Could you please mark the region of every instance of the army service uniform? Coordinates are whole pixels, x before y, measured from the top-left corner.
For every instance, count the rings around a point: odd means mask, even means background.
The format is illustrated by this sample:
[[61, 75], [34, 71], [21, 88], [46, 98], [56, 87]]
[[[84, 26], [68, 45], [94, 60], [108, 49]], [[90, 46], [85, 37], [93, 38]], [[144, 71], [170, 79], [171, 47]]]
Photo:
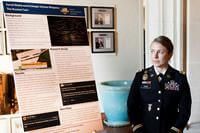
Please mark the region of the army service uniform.
[[191, 99], [190, 88], [186, 76], [178, 71], [169, 66], [167, 70], [164, 75], [160, 82], [153, 66], [151, 67], [136, 73], [135, 79], [132, 84], [127, 103], [128, 109], [128, 114], [130, 122], [135, 126], [142, 127], [144, 131], [143, 133], [169, 133], [170, 128], [174, 128], [177, 133], [183, 130], [187, 123], [189, 119], [191, 110]]

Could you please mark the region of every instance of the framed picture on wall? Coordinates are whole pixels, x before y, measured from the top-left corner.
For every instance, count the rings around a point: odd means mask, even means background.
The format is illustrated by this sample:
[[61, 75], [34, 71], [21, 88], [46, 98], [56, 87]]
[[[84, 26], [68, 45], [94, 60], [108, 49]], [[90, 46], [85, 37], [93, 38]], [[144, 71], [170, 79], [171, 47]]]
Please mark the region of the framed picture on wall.
[[0, 2], [0, 29], [1, 27], [2, 29], [3, 19], [3, 14], [2, 7], [1, 6], [2, 6]]
[[11, 50], [8, 43], [7, 38], [7, 31], [5, 31], [5, 37], [4, 35], [5, 39], [5, 46], [6, 54], [9, 55], [11, 54]]
[[92, 7], [90, 8], [91, 28], [96, 29], [114, 29], [114, 8], [112, 7]]
[[92, 49], [92, 53], [114, 53], [115, 51], [115, 40], [114, 31], [92, 31], [91, 34]]
[[4, 53], [4, 38], [3, 31], [0, 31], [0, 55], [3, 55]]

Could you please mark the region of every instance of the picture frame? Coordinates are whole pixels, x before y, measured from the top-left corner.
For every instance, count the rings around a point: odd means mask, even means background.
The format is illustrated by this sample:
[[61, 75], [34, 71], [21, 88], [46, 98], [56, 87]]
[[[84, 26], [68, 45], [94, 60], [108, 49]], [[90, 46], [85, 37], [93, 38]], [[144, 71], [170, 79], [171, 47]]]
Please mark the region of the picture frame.
[[92, 47], [91, 45], [92, 53], [114, 53], [115, 51], [115, 36], [114, 31], [92, 31], [91, 34], [91, 41]]
[[11, 49], [9, 45], [7, 40], [8, 40], [7, 36], [8, 38], [7, 31], [5, 31], [5, 32], [5, 45], [6, 55], [11, 55]]
[[0, 31], [0, 55], [3, 55], [4, 53], [4, 31]]
[[2, 28], [3, 24], [3, 15], [2, 6], [0, 2], [0, 28]]
[[91, 24], [91, 28], [94, 29], [114, 29], [114, 7], [90, 7], [90, 12]]

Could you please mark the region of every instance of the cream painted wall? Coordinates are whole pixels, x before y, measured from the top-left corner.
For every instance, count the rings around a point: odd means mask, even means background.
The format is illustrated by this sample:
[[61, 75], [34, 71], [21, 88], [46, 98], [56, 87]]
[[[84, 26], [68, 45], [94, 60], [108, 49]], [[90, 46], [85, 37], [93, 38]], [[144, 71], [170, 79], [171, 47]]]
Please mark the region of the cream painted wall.
[[11, 57], [7, 55], [5, 56], [1, 56], [0, 54], [0, 74], [2, 72], [7, 73], [11, 73], [12, 71], [12, 66]]
[[[141, 4], [141, 0], [122, 0], [124, 1], [118, 0], [80, 0], [76, 1], [72, 0], [31, 0], [32, 2], [39, 3], [51, 3], [58, 4], [73, 5], [96, 6], [114, 6], [116, 9], [116, 14], [115, 19], [116, 17], [116, 40], [117, 54], [92, 54], [92, 58], [95, 77], [97, 84], [102, 81], [111, 80], [116, 80], [125, 79], [132, 80], [137, 70], [143, 68], [143, 54], [142, 50], [143, 46], [142, 41], [141, 19], [142, 17], [141, 15], [142, 13], [140, 8]], [[11, 70], [10, 66], [6, 67], [2, 66], [1, 64], [5, 62], [10, 62], [0, 58], [0, 66], [0, 70], [5, 71], [3, 70], [9, 71]], [[28, 2], [28, 0], [19, 0], [22, 2]], [[97, 85], [98, 90], [101, 88]], [[6, 56], [5, 59], [9, 59]], [[10, 63], [5, 63], [8, 64]]]
[[136, 70], [140, 68], [142, 68], [142, 44], [140, 44], [139, 35], [140, 34], [139, 29], [139, 4], [138, 0], [128, 0], [124, 1], [115, 1], [117, 13], [117, 25], [116, 30], [117, 28], [116, 36], [117, 36], [116, 40], [118, 43], [117, 50], [117, 54], [115, 55], [109, 54], [111, 55], [103, 54], [93, 54], [92, 59], [93, 59], [95, 76], [97, 81], [111, 80], [128, 79], [132, 79]]
[[199, 82], [200, 76], [200, 69], [199, 71], [200, 65], [200, 36], [199, 38], [200, 30], [200, 13], [199, 15], [200, 10], [199, 5], [200, 5], [200, 1], [198, 0], [189, 0], [188, 3], [188, 27], [187, 32], [188, 30], [187, 37], [188, 35], [187, 44], [187, 53], [188, 51], [187, 60], [187, 70], [188, 78], [190, 82], [192, 95], [193, 104], [192, 105], [192, 116], [190, 120], [192, 122], [200, 122], [200, 81]]

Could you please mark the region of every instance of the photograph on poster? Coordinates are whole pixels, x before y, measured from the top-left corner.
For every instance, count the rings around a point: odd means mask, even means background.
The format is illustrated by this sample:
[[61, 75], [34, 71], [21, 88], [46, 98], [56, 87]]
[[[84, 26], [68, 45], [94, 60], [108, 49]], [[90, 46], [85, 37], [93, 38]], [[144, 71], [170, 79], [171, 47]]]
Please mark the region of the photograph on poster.
[[14, 70], [16, 71], [20, 70], [33, 69], [47, 69], [51, 68], [51, 62], [50, 58], [49, 51], [48, 49], [19, 49], [15, 50], [11, 50], [11, 53], [13, 62]]
[[87, 30], [85, 19], [84, 17], [65, 17], [51, 16], [47, 16], [49, 28], [50, 33], [51, 45], [54, 46], [85, 46], [89, 45], [88, 39]]
[[15, 85], [13, 75], [9, 74], [0, 74], [0, 115], [14, 114], [18, 112], [19, 110], [18, 106], [18, 102], [16, 94]]
[[91, 14], [91, 28], [98, 28], [105, 29], [103, 28], [108, 29], [113, 29], [114, 27], [114, 8], [112, 7], [92, 7], [90, 8]]
[[114, 35], [114, 31], [93, 31], [92, 33], [91, 31], [92, 47], [92, 53], [114, 53], [115, 51], [115, 43], [114, 39], [115, 39]]

